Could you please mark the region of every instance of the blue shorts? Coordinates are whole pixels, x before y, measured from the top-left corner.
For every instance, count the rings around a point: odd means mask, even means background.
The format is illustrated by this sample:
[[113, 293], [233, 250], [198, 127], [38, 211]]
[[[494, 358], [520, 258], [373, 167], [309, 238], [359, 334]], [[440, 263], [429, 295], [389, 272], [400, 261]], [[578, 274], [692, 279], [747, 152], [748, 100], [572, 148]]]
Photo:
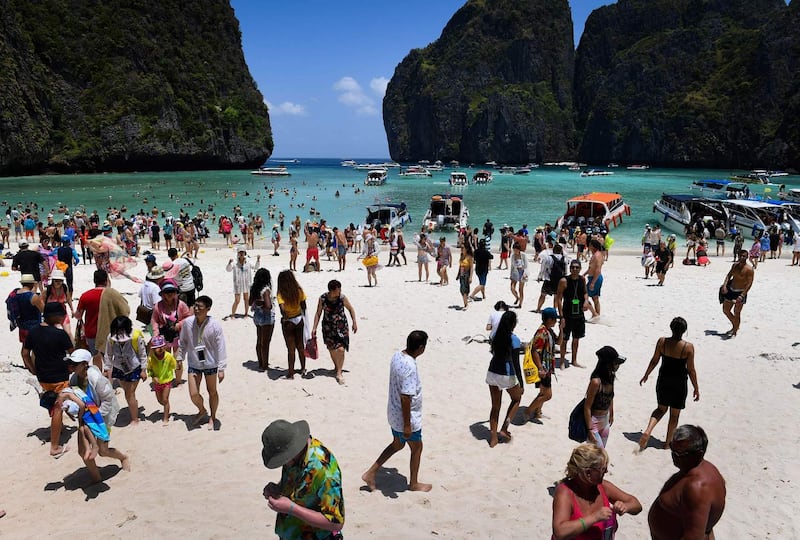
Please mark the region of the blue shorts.
[[409, 442], [418, 442], [422, 441], [421, 429], [411, 433], [410, 437], [406, 438], [402, 432], [399, 432], [392, 429], [392, 433], [394, 437], [398, 438], [402, 443]]
[[112, 368], [112, 378], [127, 382], [137, 382], [141, 379], [141, 375], [142, 367], [140, 366], [128, 373], [123, 373], [120, 369], [116, 368]]
[[594, 276], [587, 277], [587, 293], [589, 297], [599, 297], [601, 290], [603, 282], [603, 278], [602, 274], [597, 277], [596, 283]]
[[191, 365], [188, 369], [188, 374], [193, 374], [212, 375], [217, 374], [218, 368], [201, 369], [197, 368], [192, 368]]
[[485, 286], [486, 284], [488, 272], [484, 273], [477, 273], [478, 281], [481, 286]]

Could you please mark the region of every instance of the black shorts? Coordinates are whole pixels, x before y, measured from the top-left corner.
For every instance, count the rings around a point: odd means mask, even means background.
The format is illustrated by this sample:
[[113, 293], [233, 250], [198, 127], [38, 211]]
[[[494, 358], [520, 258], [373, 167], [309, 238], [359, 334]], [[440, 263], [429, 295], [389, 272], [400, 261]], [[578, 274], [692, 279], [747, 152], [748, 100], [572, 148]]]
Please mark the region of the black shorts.
[[195, 302], [195, 290], [194, 289], [184, 292], [179, 292], [179, 299], [185, 303], [188, 307], [192, 307]]
[[574, 339], [579, 339], [585, 337], [585, 319], [573, 319], [565, 318], [565, 325], [562, 337], [565, 340], [569, 340], [570, 336]]
[[552, 386], [552, 377], [553, 376], [549, 375], [541, 378], [539, 382], [535, 383], [535, 387], [538, 388], [542, 387], [545, 388], [551, 388]]

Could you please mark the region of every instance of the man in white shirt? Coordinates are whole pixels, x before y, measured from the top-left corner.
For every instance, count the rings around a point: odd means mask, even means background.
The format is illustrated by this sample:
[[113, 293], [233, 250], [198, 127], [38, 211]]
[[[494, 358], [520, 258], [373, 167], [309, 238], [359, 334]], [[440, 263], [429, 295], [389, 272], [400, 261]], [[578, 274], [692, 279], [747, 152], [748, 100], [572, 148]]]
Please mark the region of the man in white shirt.
[[422, 392], [416, 360], [425, 350], [428, 336], [424, 331], [416, 330], [409, 333], [405, 350], [396, 352], [391, 361], [387, 414], [393, 437], [392, 441], [368, 470], [361, 477], [371, 492], [376, 489], [376, 473], [394, 454], [403, 449], [407, 441], [411, 450], [410, 475], [408, 491], [431, 491], [432, 485], [419, 482], [418, 475], [423, 445], [421, 432], [422, 416]]
[[179, 298], [185, 302], [190, 308], [195, 303], [195, 286], [191, 271], [193, 266], [188, 259], [178, 256], [178, 252], [176, 248], [170, 248], [167, 253], [174, 267], [168, 271], [171, 277], [173, 274], [179, 289]]
[[[222, 327], [216, 319], [212, 319], [208, 314], [213, 300], [205, 294], [197, 298], [193, 306], [194, 315], [184, 320], [181, 329], [176, 360], [181, 363], [186, 358], [188, 365], [190, 398], [199, 411], [192, 423], [196, 425], [208, 416], [208, 430], [216, 430], [216, 414], [219, 402], [217, 387], [224, 379], [227, 365], [226, 345]], [[204, 377], [209, 395], [210, 417], [205, 407], [203, 397], [198, 391]]]

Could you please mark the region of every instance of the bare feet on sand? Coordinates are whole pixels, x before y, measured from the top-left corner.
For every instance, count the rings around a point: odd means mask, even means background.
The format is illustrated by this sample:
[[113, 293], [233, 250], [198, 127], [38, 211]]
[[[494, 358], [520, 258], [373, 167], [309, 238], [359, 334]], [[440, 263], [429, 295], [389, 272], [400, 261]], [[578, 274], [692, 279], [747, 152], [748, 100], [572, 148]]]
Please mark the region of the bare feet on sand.
[[58, 446], [55, 450], [51, 449], [50, 454], [54, 459], [58, 459], [60, 458], [70, 450], [69, 446], [68, 445], [64, 445], [62, 446]]
[[639, 447], [639, 451], [643, 451], [646, 448], [649, 441], [650, 436], [647, 434], [643, 433], [640, 438], [638, 444]]
[[122, 469], [128, 472], [130, 472], [131, 471], [130, 460], [129, 456], [125, 456], [120, 460]]
[[365, 483], [370, 492], [376, 490], [375, 477], [375, 472], [368, 471], [363, 474], [361, 478]]
[[432, 488], [431, 484], [416, 482], [408, 485], [408, 490], [411, 491], [429, 492]]
[[336, 375], [336, 379], [339, 385], [343, 385], [345, 384], [345, 380], [343, 376], [341, 375]]

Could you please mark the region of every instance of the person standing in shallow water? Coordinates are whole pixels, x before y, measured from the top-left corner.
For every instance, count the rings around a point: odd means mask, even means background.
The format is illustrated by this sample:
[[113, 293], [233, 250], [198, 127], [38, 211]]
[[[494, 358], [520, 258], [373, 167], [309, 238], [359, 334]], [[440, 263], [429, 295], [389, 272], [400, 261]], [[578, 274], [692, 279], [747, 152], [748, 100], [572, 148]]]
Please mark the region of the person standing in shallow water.
[[409, 491], [429, 492], [433, 485], [420, 482], [418, 476], [423, 446], [421, 429], [422, 423], [422, 389], [416, 359], [424, 353], [428, 338], [428, 334], [420, 330], [414, 330], [407, 336], [406, 349], [395, 353], [391, 360], [387, 414], [393, 437], [392, 442], [387, 446], [369, 469], [361, 477], [370, 491], [376, 490], [376, 473], [394, 454], [403, 449], [407, 441], [411, 450]]
[[694, 363], [694, 345], [682, 338], [687, 329], [687, 322], [681, 317], [675, 317], [669, 325], [673, 336], [659, 338], [653, 355], [644, 375], [640, 381], [640, 386], [647, 381], [650, 374], [661, 360], [662, 364], [660, 368], [656, 385], [657, 407], [651, 414], [648, 424], [639, 441], [640, 452], [646, 447], [655, 426], [669, 409], [670, 414], [664, 448], [669, 448], [678, 422], [681, 410], [685, 408], [685, 404], [688, 393], [687, 376], [691, 381], [694, 389], [693, 396], [695, 402], [700, 399], [699, 388]]

